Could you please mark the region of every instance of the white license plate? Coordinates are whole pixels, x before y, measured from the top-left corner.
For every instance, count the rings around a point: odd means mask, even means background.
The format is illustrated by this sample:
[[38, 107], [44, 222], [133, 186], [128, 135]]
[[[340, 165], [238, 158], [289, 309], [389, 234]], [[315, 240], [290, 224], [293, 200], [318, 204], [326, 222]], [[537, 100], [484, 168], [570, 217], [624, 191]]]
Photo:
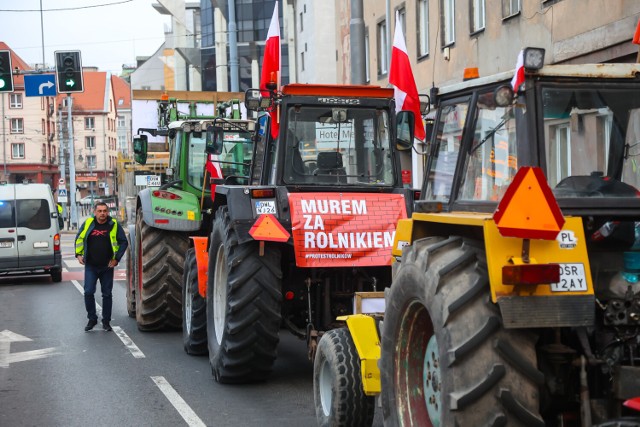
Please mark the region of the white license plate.
[[13, 247], [13, 242], [9, 241], [4, 241], [6, 242], [0, 242], [0, 248], [9, 248]]
[[256, 209], [256, 213], [259, 214], [276, 214], [276, 212], [275, 201], [256, 201], [255, 203]]
[[576, 292], [587, 291], [586, 274], [585, 276], [584, 264], [580, 263], [561, 263], [560, 280], [558, 283], [551, 283], [551, 291], [556, 292]]
[[47, 248], [49, 247], [49, 243], [47, 242], [34, 242], [33, 245], [34, 248]]

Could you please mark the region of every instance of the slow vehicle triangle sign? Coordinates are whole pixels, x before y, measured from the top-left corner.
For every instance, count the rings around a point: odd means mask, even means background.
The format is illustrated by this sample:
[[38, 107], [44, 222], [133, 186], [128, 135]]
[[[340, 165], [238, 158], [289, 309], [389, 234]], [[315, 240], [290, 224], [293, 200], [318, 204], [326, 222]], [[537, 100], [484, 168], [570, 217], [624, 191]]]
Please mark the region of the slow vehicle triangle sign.
[[517, 172], [494, 213], [493, 218], [499, 231], [502, 236], [534, 239], [553, 240], [563, 227], [565, 220], [542, 171], [539, 167], [522, 167]]

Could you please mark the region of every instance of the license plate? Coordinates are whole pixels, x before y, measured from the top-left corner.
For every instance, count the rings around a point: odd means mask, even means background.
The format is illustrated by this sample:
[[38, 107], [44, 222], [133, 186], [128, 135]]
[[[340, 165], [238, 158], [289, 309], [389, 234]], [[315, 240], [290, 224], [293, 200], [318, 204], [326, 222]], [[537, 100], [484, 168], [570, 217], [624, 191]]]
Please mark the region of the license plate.
[[49, 243], [47, 242], [34, 242], [33, 245], [34, 248], [47, 248], [49, 247]]
[[259, 214], [276, 214], [276, 212], [275, 201], [256, 201], [255, 203], [256, 209], [256, 213]]
[[587, 291], [586, 274], [585, 276], [584, 264], [580, 263], [560, 263], [560, 282], [551, 284], [551, 291], [556, 292], [576, 292]]
[[9, 248], [13, 247], [13, 242], [9, 241], [4, 241], [6, 242], [0, 242], [0, 248]]

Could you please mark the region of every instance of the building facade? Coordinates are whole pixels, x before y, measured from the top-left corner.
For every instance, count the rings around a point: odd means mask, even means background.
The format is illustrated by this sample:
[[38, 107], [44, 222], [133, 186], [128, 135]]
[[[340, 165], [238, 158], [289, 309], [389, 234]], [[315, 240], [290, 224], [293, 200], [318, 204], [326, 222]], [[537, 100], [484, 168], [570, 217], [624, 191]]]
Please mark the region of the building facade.
[[49, 184], [52, 188], [56, 188], [59, 177], [58, 160], [58, 142], [56, 138], [56, 103], [54, 97], [36, 96], [26, 96], [25, 87], [25, 74], [34, 70], [4, 43], [0, 41], [0, 50], [10, 50], [13, 68], [19, 72], [14, 75], [14, 91], [10, 93], [2, 93], [0, 97], [1, 105], [0, 109], [2, 120], [2, 149], [1, 153], [3, 166], [0, 170], [1, 181], [19, 183], [24, 181]]

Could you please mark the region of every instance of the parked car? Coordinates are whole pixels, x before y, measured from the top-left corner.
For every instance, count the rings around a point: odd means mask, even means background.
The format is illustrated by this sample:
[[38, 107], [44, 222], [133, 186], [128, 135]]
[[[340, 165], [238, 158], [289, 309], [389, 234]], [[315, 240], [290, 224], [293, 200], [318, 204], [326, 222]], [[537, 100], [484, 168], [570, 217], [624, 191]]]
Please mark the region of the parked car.
[[27, 184], [0, 184], [0, 274], [16, 272], [50, 274], [54, 282], [60, 282], [62, 278], [62, 267], [60, 247], [60, 234], [58, 220], [59, 214], [49, 184], [29, 183]]

